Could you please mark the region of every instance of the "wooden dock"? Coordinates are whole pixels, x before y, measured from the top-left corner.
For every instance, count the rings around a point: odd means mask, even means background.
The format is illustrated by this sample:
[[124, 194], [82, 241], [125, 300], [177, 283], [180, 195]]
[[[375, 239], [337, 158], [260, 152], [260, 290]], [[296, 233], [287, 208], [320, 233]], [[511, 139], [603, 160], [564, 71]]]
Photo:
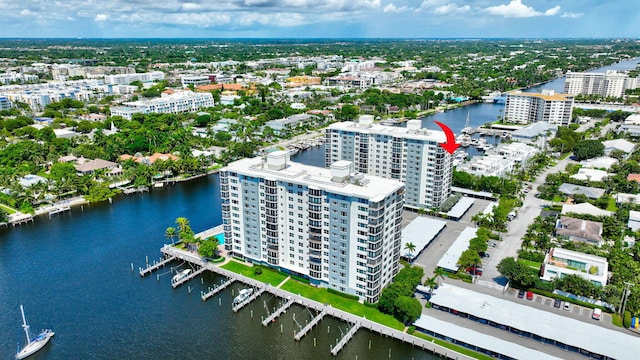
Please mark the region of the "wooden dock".
[[205, 301], [214, 296], [219, 292], [225, 289], [229, 285], [235, 281], [234, 279], [230, 279], [218, 286], [214, 286], [211, 290], [205, 293], [201, 291], [201, 297], [202, 301]]
[[295, 302], [293, 298], [289, 298], [287, 302], [277, 310], [265, 319], [262, 322], [262, 326], [266, 326], [271, 322], [273, 321], [285, 311]]
[[[364, 328], [380, 335], [393, 338], [444, 358], [462, 360], [474, 360], [470, 356], [462, 354], [435, 343], [417, 337], [399, 330], [394, 329], [381, 324], [353, 314], [334, 308], [329, 305], [321, 303], [281, 289], [241, 275], [219, 267], [215, 264], [205, 262], [199, 255], [186, 251], [177, 249], [169, 245], [165, 245], [161, 250], [163, 253], [191, 263], [195, 265], [201, 266], [201, 270], [206, 269], [230, 279], [235, 279], [255, 288], [261, 289], [256, 293], [261, 294], [265, 291], [282, 298], [287, 299], [291, 298], [296, 303], [300, 305], [320, 312], [323, 316], [328, 315], [351, 324], [359, 324], [359, 328]], [[247, 300], [243, 305], [250, 303]], [[233, 310], [238, 312], [239, 308]]]
[[356, 323], [349, 331], [340, 341], [336, 346], [331, 349], [331, 352], [334, 356], [338, 354], [338, 353], [355, 334], [359, 328], [360, 330], [361, 324], [360, 323]]
[[139, 273], [141, 277], [143, 277], [148, 274], [164, 266], [170, 262], [177, 259], [173, 256], [168, 256], [163, 260], [159, 262], [153, 264], [144, 269], [140, 268]]
[[15, 217], [7, 222], [10, 224], [14, 227], [20, 225], [35, 221], [33, 215], [27, 214], [23, 214], [22, 216], [16, 217]]
[[301, 340], [306, 334], [309, 331], [318, 323], [319, 323], [326, 314], [326, 309], [325, 309], [312, 319], [312, 321], [307, 324], [303, 329], [294, 335], [294, 339], [297, 341]]
[[171, 284], [173, 288], [176, 288], [181, 285], [190, 280], [203, 273], [203, 272], [208, 269], [204, 266], [199, 269], [191, 273], [187, 276], [177, 281], [173, 282]]
[[266, 289], [267, 288], [263, 285], [262, 287], [253, 292], [253, 293], [249, 298], [242, 302], [234, 306], [232, 309], [235, 312], [239, 311], [242, 308], [246, 305], [250, 303], [262, 294]]
[[52, 209], [48, 212], [49, 216], [50, 217], [57, 214], [67, 211], [71, 211], [71, 207], [67, 205], [68, 206], [57, 206]]

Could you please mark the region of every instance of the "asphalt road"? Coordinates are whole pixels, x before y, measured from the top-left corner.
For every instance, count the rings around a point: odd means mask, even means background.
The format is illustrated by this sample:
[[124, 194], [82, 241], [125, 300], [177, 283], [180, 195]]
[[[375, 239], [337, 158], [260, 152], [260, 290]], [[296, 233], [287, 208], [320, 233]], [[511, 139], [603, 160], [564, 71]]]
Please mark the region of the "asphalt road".
[[507, 231], [502, 237], [502, 241], [497, 242], [497, 247], [490, 252], [491, 257], [483, 260], [483, 274], [480, 279], [492, 281], [504, 286], [507, 280], [501, 276], [496, 267], [503, 258], [510, 257], [516, 258], [521, 247], [523, 237], [527, 229], [540, 214], [544, 206], [549, 204], [549, 201], [536, 198], [538, 186], [543, 185], [548, 174], [555, 173], [563, 171], [569, 163], [576, 163], [567, 157], [561, 160], [555, 165], [547, 169], [532, 182], [532, 190], [525, 194], [522, 207], [516, 209], [517, 214], [516, 218], [509, 222]]

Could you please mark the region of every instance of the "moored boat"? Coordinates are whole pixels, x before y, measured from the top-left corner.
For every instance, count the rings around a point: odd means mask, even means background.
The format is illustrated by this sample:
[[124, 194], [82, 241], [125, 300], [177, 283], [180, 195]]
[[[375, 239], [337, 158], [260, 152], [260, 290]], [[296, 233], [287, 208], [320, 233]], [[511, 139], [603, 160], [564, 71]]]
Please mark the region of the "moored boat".
[[192, 271], [192, 269], [185, 269], [173, 276], [172, 281], [174, 283], [179, 281], [187, 277]]
[[49, 341], [55, 334], [52, 330], [48, 329], [43, 329], [40, 334], [34, 337], [31, 337], [29, 331], [29, 327], [26, 322], [26, 319], [24, 313], [23, 307], [24, 306], [20, 305], [23, 323], [22, 326], [25, 332], [27, 343], [23, 348], [18, 350], [15, 357], [17, 360], [23, 359], [35, 353], [45, 346]]
[[253, 292], [253, 288], [246, 288], [241, 290], [240, 289], [239, 295], [235, 297], [233, 301], [233, 305], [237, 305], [243, 302], [250, 297]]

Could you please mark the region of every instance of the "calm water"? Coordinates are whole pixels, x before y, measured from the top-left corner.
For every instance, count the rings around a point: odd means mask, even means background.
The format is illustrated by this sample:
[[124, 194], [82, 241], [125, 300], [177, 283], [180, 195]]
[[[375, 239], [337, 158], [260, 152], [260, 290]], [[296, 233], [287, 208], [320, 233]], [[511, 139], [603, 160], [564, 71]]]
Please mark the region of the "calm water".
[[[217, 176], [210, 177], [142, 194], [118, 197], [112, 204], [86, 206], [52, 218], [41, 217], [33, 224], [16, 228], [0, 229], [0, 359], [12, 359], [18, 341], [24, 342], [18, 304], [24, 304], [27, 317], [34, 330], [50, 326], [57, 334], [48, 346], [30, 359], [226, 359], [325, 359], [331, 357], [329, 349], [347, 329], [346, 324], [327, 317], [298, 343], [293, 338], [293, 332], [311, 318], [311, 313], [300, 307], [293, 307], [274, 324], [262, 328], [260, 318], [277, 304], [278, 300], [265, 295], [235, 315], [230, 308], [231, 301], [241, 286], [236, 284], [204, 304], [199, 297], [200, 291], [221, 280], [210, 274], [190, 281], [191, 295], [186, 287], [171, 289], [169, 268], [160, 271], [161, 276], [138, 277], [137, 268], [145, 265], [145, 255], [152, 261], [159, 256], [159, 248], [167, 241], [163, 235], [167, 227], [174, 226], [176, 217], [187, 216], [196, 232], [222, 223]], [[431, 355], [404, 344], [360, 330], [336, 358], [343, 359], [389, 359], [389, 354], [396, 359], [436, 359]], [[496, 119], [503, 105], [476, 104], [424, 118], [423, 127], [438, 129], [433, 120], [444, 122], [457, 134], [463, 128], [468, 114], [470, 126], [478, 126]], [[312, 148], [293, 157], [296, 161], [319, 166], [324, 166], [324, 146]], [[564, 83], [563, 77], [541, 87], [562, 90]], [[617, 69], [635, 68], [636, 60], [611, 66]], [[137, 271], [130, 271], [132, 262]]]
[[[217, 176], [212, 176], [192, 182], [157, 190], [150, 193], [117, 197], [113, 203], [74, 209], [70, 212], [51, 218], [40, 218], [30, 225], [0, 230], [0, 355], [0, 359], [12, 359], [18, 340], [24, 342], [18, 304], [24, 304], [28, 321], [36, 331], [50, 326], [57, 334], [47, 347], [29, 359], [254, 359], [330, 359], [330, 347], [347, 329], [346, 324], [328, 317], [299, 343], [293, 339], [293, 332], [299, 328], [293, 318], [302, 326], [312, 317], [304, 308], [292, 308], [281, 319], [267, 327], [262, 327], [260, 317], [268, 315], [265, 307], [277, 306], [277, 299], [265, 295], [238, 313], [231, 312], [231, 301], [242, 285], [235, 284], [206, 303], [199, 300], [200, 291], [221, 280], [211, 275], [195, 279], [187, 284], [193, 289], [190, 295], [187, 286], [171, 289], [169, 268], [162, 269], [158, 280], [155, 273], [142, 279], [137, 273], [138, 266], [145, 266], [145, 255], [152, 261], [159, 256], [159, 249], [167, 240], [163, 237], [164, 231], [177, 217], [186, 216], [196, 232], [221, 223]], [[410, 346], [360, 330], [339, 355], [340, 359], [388, 359], [389, 350], [395, 359], [431, 359], [435, 357]], [[131, 271], [132, 261], [136, 271]]]

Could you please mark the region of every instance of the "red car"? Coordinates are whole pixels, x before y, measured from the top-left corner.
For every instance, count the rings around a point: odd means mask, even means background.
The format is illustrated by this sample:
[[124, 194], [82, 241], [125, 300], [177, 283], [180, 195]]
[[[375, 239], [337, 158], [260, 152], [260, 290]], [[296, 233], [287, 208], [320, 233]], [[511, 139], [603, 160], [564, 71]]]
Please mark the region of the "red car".
[[526, 295], [526, 299], [528, 300], [532, 300], [533, 298], [533, 292], [531, 291], [527, 291]]
[[481, 268], [468, 268], [467, 267], [466, 272], [472, 275], [476, 275], [481, 276], [483, 273], [483, 269]]

